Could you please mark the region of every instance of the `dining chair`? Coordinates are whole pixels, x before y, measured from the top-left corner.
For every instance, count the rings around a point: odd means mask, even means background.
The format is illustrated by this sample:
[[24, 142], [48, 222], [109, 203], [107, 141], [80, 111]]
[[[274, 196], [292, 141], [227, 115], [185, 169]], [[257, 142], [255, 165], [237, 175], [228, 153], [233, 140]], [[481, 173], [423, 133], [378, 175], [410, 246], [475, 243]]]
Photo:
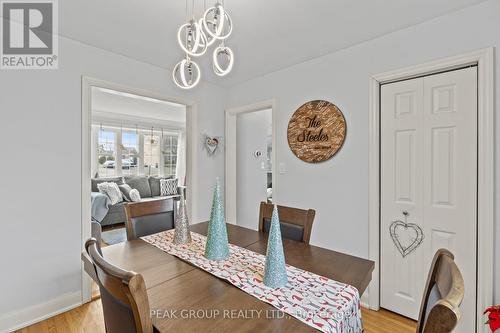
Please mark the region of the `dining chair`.
[[[101, 235], [102, 229], [100, 223], [97, 222], [93, 220], [91, 222], [91, 237], [95, 239], [96, 239], [96, 246], [97, 250], [102, 257], [101, 242]], [[84, 263], [85, 267], [85, 270], [90, 277], [91, 277], [93, 281], [97, 283], [98, 282], [97, 274], [96, 276], [95, 270], [90, 264], [87, 260], [83, 260]], [[83, 259], [84, 256], [87, 256], [87, 254], [83, 252], [81, 255]], [[88, 268], [86, 265], [90, 265]]]
[[145, 283], [142, 275], [131, 271], [127, 271], [113, 265], [104, 259], [99, 252], [97, 246], [97, 240], [91, 237], [85, 244], [86, 252], [90, 256], [97, 278], [97, 283], [99, 287], [104, 316], [105, 327], [107, 333], [149, 333], [154, 332], [150, 311], [149, 303]]
[[126, 218], [126, 227], [127, 239], [130, 240], [136, 239], [140, 237], [149, 235], [174, 228], [174, 224], [176, 212], [176, 201], [172, 198], [148, 201], [125, 204]]
[[[282, 237], [302, 242], [309, 244], [312, 227], [315, 215], [315, 210], [311, 209], [306, 210], [277, 205], [280, 222], [280, 226]], [[259, 231], [267, 233], [269, 232], [274, 205], [266, 202], [260, 202], [259, 225]]]
[[434, 256], [429, 273], [421, 304], [419, 318], [417, 325], [417, 333], [448, 333], [453, 331], [461, 317], [459, 309], [464, 296], [464, 281], [461, 273], [454, 260], [453, 254], [449, 251], [445, 249], [439, 249]]
[[102, 255], [101, 245], [102, 239], [101, 233], [102, 235], [102, 229], [101, 224], [95, 221], [91, 221], [91, 237], [96, 239], [97, 241], [97, 248], [99, 252]]

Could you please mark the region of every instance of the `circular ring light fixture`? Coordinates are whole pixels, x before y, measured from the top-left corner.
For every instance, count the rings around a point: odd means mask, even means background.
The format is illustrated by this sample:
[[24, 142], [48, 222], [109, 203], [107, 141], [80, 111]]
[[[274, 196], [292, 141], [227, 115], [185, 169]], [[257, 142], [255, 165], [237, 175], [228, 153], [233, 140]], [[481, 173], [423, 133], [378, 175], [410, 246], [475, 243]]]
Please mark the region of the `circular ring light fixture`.
[[[205, 41], [207, 45], [207, 48], [214, 44], [216, 40], [216, 39], [207, 33], [205, 33], [205, 29], [204, 27], [205, 25], [204, 18], [200, 18], [198, 25], [200, 26], [200, 30], [203, 35]], [[210, 22], [206, 23], [214, 26], [214, 24], [211, 20]]]
[[[182, 50], [187, 54], [194, 57], [198, 57], [204, 55], [208, 48], [205, 38], [206, 38], [204, 33], [201, 27], [197, 21], [191, 20], [191, 21], [182, 25], [178, 30], [177, 36], [178, 42]], [[182, 40], [184, 35], [184, 41]]]
[[[214, 48], [213, 57], [213, 65], [214, 73], [219, 76], [224, 76], [228, 74], [232, 69], [234, 61], [234, 56], [233, 52], [230, 48], [223, 45], [218, 46], [215, 50]], [[219, 60], [219, 56], [221, 55], [225, 55], [227, 59], [228, 64], [227, 64], [226, 68], [224, 68], [220, 65]]]
[[[177, 63], [173, 69], [172, 76], [175, 84], [182, 89], [190, 89], [196, 86], [200, 82], [201, 76], [200, 68], [197, 63], [191, 60], [191, 57], [199, 57], [204, 55], [210, 46], [214, 44], [217, 40], [221, 41], [219, 46], [216, 47], [212, 55], [214, 73], [218, 76], [225, 76], [231, 71], [234, 63], [234, 55], [232, 50], [224, 45], [224, 40], [231, 35], [233, 27], [231, 18], [225, 9], [222, 2], [216, 2], [215, 6], [206, 9], [202, 17], [197, 20], [194, 17], [186, 23], [180, 26], [177, 32], [177, 37], [178, 43], [186, 55], [186, 58]], [[188, 16], [188, 7], [186, 1], [186, 16]], [[192, 13], [194, 16], [194, 4], [193, 2]]]
[[190, 89], [195, 87], [199, 82], [201, 78], [201, 72], [199, 66], [193, 61], [188, 58], [186, 58], [177, 63], [173, 70], [172, 76], [174, 82], [179, 88], [184, 89]]
[[[216, 4], [214, 7], [208, 8], [205, 12], [203, 16], [203, 21], [205, 30], [211, 37], [215, 39], [222, 40], [227, 39], [231, 35], [233, 26], [232, 25], [232, 21], [230, 17], [221, 4]], [[209, 28], [209, 22], [213, 27], [214, 28]], [[208, 18], [213, 15], [213, 20]]]

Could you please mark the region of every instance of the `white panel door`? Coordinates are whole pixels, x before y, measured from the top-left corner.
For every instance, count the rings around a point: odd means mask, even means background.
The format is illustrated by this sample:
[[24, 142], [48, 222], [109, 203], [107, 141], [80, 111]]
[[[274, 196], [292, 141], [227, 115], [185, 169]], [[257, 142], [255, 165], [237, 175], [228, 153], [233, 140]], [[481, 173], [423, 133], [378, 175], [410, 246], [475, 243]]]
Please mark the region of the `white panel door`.
[[[462, 309], [463, 317], [456, 332], [474, 332], [475, 328], [477, 193], [477, 67], [463, 69], [385, 85], [381, 88], [381, 306], [417, 320], [423, 290], [433, 255], [440, 248], [448, 249], [453, 253], [464, 278], [466, 291]], [[390, 224], [396, 220], [404, 221], [403, 210], [409, 213], [408, 222], [418, 225], [423, 231], [424, 239], [416, 250], [404, 257], [399, 253], [389, 232]], [[400, 227], [395, 229], [400, 243], [405, 247], [416, 237], [413, 229]]]
[[[409, 211], [408, 222], [422, 225], [423, 215], [423, 136], [423, 79], [414, 79], [382, 86], [381, 92], [381, 206], [381, 306], [409, 317], [416, 318], [425, 281], [424, 254], [421, 247], [409, 255], [403, 258], [395, 246], [390, 236], [390, 224], [395, 220], [404, 220], [403, 211]], [[402, 234], [401, 237], [408, 238], [411, 234]], [[407, 243], [409, 239], [401, 239], [401, 243]]]

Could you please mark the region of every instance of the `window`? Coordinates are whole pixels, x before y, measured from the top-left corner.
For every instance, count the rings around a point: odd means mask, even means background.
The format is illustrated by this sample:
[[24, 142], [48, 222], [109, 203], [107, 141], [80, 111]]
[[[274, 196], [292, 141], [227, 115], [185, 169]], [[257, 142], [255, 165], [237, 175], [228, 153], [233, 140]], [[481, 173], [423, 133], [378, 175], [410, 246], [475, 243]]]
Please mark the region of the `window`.
[[174, 135], [167, 135], [163, 137], [163, 148], [162, 152], [163, 156], [163, 160], [164, 176], [174, 176], [175, 178], [176, 173], [177, 153], [178, 137]]
[[122, 162], [122, 175], [138, 175], [139, 155], [139, 135], [135, 132], [124, 131], [122, 134], [121, 146]]
[[115, 146], [116, 137], [115, 133], [111, 131], [104, 130], [100, 130], [98, 138], [98, 150], [97, 154], [98, 158], [98, 173], [99, 177], [108, 177], [116, 175], [115, 160], [115, 152], [116, 144]]
[[[111, 126], [103, 126], [94, 123], [93, 127], [92, 144], [94, 148], [92, 157], [94, 162], [92, 169], [92, 175], [96, 175], [101, 178], [109, 177], [142, 175], [149, 176], [171, 176], [176, 177], [178, 147], [179, 143], [179, 138], [177, 133], [172, 131], [166, 132], [159, 130], [150, 130], [127, 127], [120, 128]], [[180, 177], [184, 177], [184, 172], [181, 171]]]
[[144, 175], [155, 176], [159, 175], [160, 157], [160, 135], [153, 134], [153, 135], [147, 134], [149, 135], [144, 135]]

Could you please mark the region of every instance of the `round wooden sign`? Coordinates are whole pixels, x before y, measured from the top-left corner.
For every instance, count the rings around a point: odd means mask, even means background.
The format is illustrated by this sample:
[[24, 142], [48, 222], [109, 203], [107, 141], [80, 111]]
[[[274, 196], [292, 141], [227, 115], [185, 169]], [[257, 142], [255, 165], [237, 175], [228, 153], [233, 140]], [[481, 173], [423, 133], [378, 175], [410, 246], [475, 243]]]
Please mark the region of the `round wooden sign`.
[[287, 135], [290, 148], [297, 157], [306, 162], [312, 163], [316, 163], [328, 160], [335, 155], [342, 146], [346, 136], [347, 128], [345, 119], [339, 108], [335, 105], [327, 101], [321, 100], [314, 100], [304, 104], [295, 111], [289, 122]]

